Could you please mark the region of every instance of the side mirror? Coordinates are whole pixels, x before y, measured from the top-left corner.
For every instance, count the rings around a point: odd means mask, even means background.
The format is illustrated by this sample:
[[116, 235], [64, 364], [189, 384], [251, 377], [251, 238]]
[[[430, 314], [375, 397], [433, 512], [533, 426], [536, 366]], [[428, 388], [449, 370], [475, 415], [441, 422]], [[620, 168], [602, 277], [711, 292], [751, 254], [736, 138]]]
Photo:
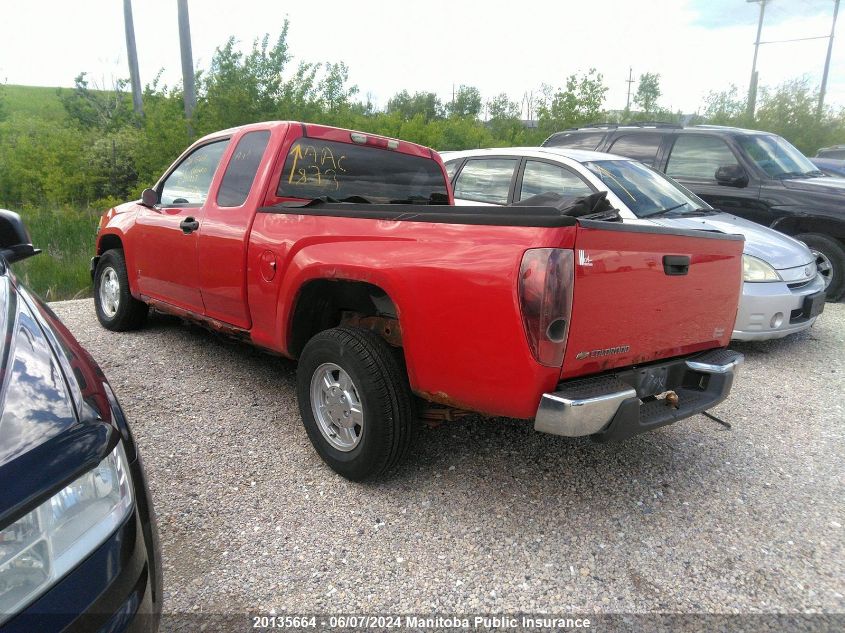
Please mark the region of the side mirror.
[[721, 185], [741, 188], [747, 186], [748, 182], [748, 177], [744, 169], [739, 165], [723, 165], [717, 169], [714, 176], [717, 183]]
[[155, 190], [150, 188], [145, 188], [147, 189], [143, 190], [141, 200], [143, 205], [152, 208], [160, 202], [159, 194]]
[[17, 213], [0, 208], [0, 255], [7, 263], [13, 263], [40, 253], [40, 249], [33, 248], [29, 235], [21, 218]]

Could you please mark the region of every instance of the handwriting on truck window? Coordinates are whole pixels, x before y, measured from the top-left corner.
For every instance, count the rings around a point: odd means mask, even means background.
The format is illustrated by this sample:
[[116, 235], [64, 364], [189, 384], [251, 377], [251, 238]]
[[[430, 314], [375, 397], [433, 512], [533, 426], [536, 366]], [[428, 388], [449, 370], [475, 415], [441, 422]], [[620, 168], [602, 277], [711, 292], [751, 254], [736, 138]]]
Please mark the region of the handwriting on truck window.
[[323, 187], [333, 190], [339, 190], [340, 184], [337, 178], [338, 174], [346, 171], [343, 166], [346, 155], [336, 155], [330, 147], [324, 146], [295, 143], [289, 152], [289, 157], [292, 157], [287, 182], [293, 185], [305, 185]]

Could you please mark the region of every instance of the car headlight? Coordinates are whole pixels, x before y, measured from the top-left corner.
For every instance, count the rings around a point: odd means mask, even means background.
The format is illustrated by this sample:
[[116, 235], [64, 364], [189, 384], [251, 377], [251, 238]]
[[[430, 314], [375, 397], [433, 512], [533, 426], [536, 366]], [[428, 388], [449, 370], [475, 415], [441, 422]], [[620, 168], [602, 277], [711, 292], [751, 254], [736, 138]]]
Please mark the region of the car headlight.
[[772, 266], [760, 259], [749, 255], [743, 255], [743, 280], [746, 282], [773, 282], [782, 281], [781, 277]]
[[122, 443], [119, 443], [111, 453], [92, 470], [84, 474], [46, 501], [14, 523], [0, 530], [0, 624], [33, 601], [83, 560], [109, 537], [131, 512], [133, 499], [131, 479]]

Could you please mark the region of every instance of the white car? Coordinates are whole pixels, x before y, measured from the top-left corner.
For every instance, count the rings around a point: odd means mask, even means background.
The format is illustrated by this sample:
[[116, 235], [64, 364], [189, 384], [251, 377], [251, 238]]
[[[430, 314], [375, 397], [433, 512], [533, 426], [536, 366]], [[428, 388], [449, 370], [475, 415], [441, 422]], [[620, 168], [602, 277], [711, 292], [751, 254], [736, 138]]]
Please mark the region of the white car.
[[646, 224], [652, 223], [683, 229], [715, 230], [745, 235], [743, 291], [732, 339], [746, 341], [779, 338], [811, 327], [824, 307], [824, 280], [816, 269], [814, 256], [806, 245], [777, 231], [714, 209], [687, 189], [655, 170], [628, 158], [592, 151], [550, 147], [546, 148], [496, 148], [440, 153], [453, 184], [456, 204], [510, 204], [544, 192], [576, 197], [604, 191], [623, 222]]

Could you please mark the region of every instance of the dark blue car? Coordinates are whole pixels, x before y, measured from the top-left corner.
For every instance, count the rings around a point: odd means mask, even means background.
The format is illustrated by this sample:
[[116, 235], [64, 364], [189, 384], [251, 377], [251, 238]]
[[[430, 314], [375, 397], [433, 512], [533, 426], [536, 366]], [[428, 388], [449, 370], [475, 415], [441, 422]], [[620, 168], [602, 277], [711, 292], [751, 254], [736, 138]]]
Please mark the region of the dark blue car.
[[0, 629], [3, 633], [43, 631], [157, 631], [159, 623], [162, 597], [161, 564], [156, 526], [142, 463], [126, 419], [102, 371], [50, 309], [17, 281], [8, 264], [36, 253], [18, 215], [0, 209], [0, 597]]
[[814, 157], [809, 159], [819, 170], [829, 176], [841, 178], [845, 178], [845, 160], [842, 159]]

